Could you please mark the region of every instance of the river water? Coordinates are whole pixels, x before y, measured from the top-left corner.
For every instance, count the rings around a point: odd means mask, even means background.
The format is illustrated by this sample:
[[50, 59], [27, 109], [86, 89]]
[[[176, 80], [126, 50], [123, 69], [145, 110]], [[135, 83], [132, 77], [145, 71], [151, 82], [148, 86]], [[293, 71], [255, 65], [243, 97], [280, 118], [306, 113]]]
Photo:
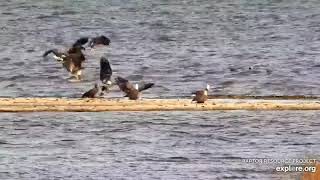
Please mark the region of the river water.
[[[155, 87], [145, 92], [144, 97], [155, 97], [188, 96], [192, 91], [204, 88], [207, 82], [212, 86], [211, 94], [264, 95], [320, 95], [320, 80], [318, 55], [320, 47], [320, 3], [315, 0], [304, 1], [274, 0], [240, 1], [223, 0], [143, 1], [89, 1], [79, 0], [75, 1], [8, 0], [0, 3], [0, 97], [79, 97], [84, 92], [92, 87], [99, 77], [99, 58], [103, 55], [109, 58], [115, 75], [123, 76], [134, 82], [155, 82]], [[266, 166], [244, 163], [242, 158], [296, 158], [319, 157], [319, 113], [315, 111], [303, 112], [284, 111], [278, 112], [230, 111], [222, 112], [116, 113], [34, 113], [0, 114], [0, 179], [265, 179], [288, 179], [296, 177], [296, 173], [276, 173], [274, 164]], [[42, 53], [50, 48], [66, 49], [79, 37], [88, 36], [92, 37], [103, 34], [111, 39], [111, 46], [93, 49], [87, 48], [83, 82], [69, 82], [67, 72], [51, 58], [41, 58]], [[116, 90], [106, 97], [121, 96]]]
[[283, 164], [265, 164], [244, 162], [244, 159], [256, 159], [260, 158], [279, 159], [298, 159], [319, 158], [319, 129], [320, 125], [318, 111], [294, 112], [288, 111], [270, 112], [225, 111], [227, 112], [183, 112], [109, 113], [31, 113], [3, 114], [0, 123], [1, 127], [0, 158], [0, 179], [288, 179], [297, 177], [297, 173], [280, 173], [275, 171], [276, 167]]

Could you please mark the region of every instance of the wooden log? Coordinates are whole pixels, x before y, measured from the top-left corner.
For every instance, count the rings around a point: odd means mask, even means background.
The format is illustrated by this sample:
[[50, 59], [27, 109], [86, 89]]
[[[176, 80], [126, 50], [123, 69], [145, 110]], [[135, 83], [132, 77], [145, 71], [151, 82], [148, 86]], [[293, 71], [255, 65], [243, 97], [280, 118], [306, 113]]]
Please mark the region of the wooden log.
[[320, 98], [315, 96], [309, 96], [299, 95], [283, 96], [277, 95], [259, 96], [241, 95], [208, 95], [208, 98], [211, 99], [253, 99], [270, 100], [314, 100], [318, 99], [319, 100]]
[[191, 101], [191, 99], [146, 99], [134, 101], [121, 98], [122, 99], [104, 99], [100, 98], [92, 99], [58, 98], [0, 98], [0, 112], [30, 112], [53, 111], [64, 112], [90, 112], [113, 111], [204, 111], [227, 110], [320, 110], [320, 100], [272, 100], [250, 99], [211, 99], [203, 104], [197, 104]]

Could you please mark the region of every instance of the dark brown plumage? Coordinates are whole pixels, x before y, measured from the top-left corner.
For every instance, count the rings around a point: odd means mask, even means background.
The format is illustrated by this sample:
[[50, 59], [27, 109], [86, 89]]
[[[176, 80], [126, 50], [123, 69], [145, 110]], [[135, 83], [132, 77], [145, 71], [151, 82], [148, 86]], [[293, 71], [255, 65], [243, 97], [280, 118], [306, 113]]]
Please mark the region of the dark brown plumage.
[[111, 85], [111, 83], [112, 69], [109, 62], [107, 58], [103, 57], [101, 57], [100, 62], [100, 79], [103, 84], [107, 84]]
[[56, 56], [61, 57], [62, 54], [67, 55], [67, 54], [80, 53], [84, 56], [82, 52], [82, 50], [84, 50], [86, 49], [82, 46], [88, 42], [88, 38], [84, 37], [86, 38], [81, 38], [75, 41], [77, 42], [73, 43], [72, 47], [65, 51], [64, 53], [58, 52], [58, 50], [54, 49], [49, 50], [44, 53], [43, 56], [44, 57], [51, 53], [55, 54]]
[[82, 98], [94, 98], [99, 97], [100, 93], [100, 88], [97, 83], [96, 85], [95, 83], [95, 87], [86, 92], [82, 95]]
[[140, 95], [140, 92], [147, 89], [151, 88], [154, 84], [152, 83], [148, 83], [143, 85], [139, 88], [137, 83], [135, 88], [128, 80], [127, 80], [121, 77], [116, 77], [118, 78], [115, 78], [116, 83], [119, 87], [121, 91], [122, 91], [127, 95], [124, 97], [128, 97], [131, 100], [135, 100], [139, 99]]
[[82, 72], [81, 69], [83, 69], [82, 64], [85, 59], [83, 55], [83, 54], [79, 53], [81, 54], [75, 53], [71, 53], [73, 54], [69, 54], [65, 57], [64, 57], [62, 62], [63, 66], [64, 67], [66, 68], [68, 72], [69, 72], [79, 80], [81, 79]]
[[106, 46], [110, 45], [110, 39], [103, 35], [99, 36], [91, 38], [90, 37], [90, 41], [89, 42], [89, 37], [83, 37], [77, 40], [73, 45], [73, 47], [81, 46], [81, 47], [87, 43], [89, 47], [94, 48], [96, 46], [97, 46], [101, 45]]
[[210, 87], [208, 84], [205, 90], [200, 90], [195, 92], [195, 96], [192, 101], [196, 101], [198, 103], [205, 103], [203, 102], [207, 101], [208, 97], [208, 92], [210, 88]]
[[106, 46], [110, 45], [110, 39], [105, 36], [101, 35], [102, 36], [99, 36], [92, 38], [90, 42], [89, 41], [89, 46], [92, 48], [98, 45], [102, 45]]
[[196, 94], [194, 95], [196, 95], [193, 99], [192, 101], [196, 101], [198, 103], [205, 103], [203, 102], [207, 101], [208, 98], [205, 90], [200, 90], [202, 91], [196, 91]]
[[105, 93], [108, 93], [110, 89], [114, 84], [111, 80], [112, 74], [112, 69], [109, 62], [107, 58], [103, 57], [101, 57], [100, 62], [100, 79], [102, 83], [101, 90], [101, 95], [103, 95], [105, 91]]
[[55, 54], [54, 55], [54, 57], [57, 61], [62, 62], [63, 67], [74, 76], [79, 80], [81, 79], [81, 75], [82, 73], [81, 69], [83, 69], [82, 64], [85, 61], [85, 57], [83, 53], [82, 52], [82, 46], [78, 46], [70, 48], [65, 54], [56, 50], [52, 50], [46, 51], [43, 55], [44, 57], [51, 53]]
[[[87, 37], [83, 37], [74, 42], [71, 48], [70, 48], [65, 52], [58, 52], [60, 51], [54, 49], [46, 51], [43, 55], [43, 57], [47, 56], [48, 54], [53, 53], [54, 57], [57, 61], [62, 62], [63, 67], [69, 72], [70, 72], [72, 76], [75, 76], [77, 80], [81, 80], [82, 70], [80, 69], [83, 69], [82, 64], [85, 60], [86, 59], [84, 53], [81, 51], [86, 49], [82, 46], [89, 42], [89, 38]], [[94, 46], [99, 45], [106, 45], [106, 46], [110, 44], [110, 39], [102, 35], [91, 39], [89, 43], [89, 46], [93, 48]], [[103, 64], [105, 66], [100, 66], [105, 69], [103, 69], [104, 75], [106, 75], [107, 69], [107, 65]], [[106, 82], [110, 83], [109, 79]], [[109, 67], [111, 66], [108, 63]], [[104, 81], [106, 80], [102, 80], [100, 81]]]
[[74, 43], [72, 47], [82, 47], [84, 49], [82, 46], [86, 44], [88, 42], [89, 38], [87, 37], [83, 37], [81, 38], [80, 38]]
[[77, 53], [83, 54], [82, 50], [85, 50], [85, 48], [81, 46], [77, 46], [75, 47], [71, 47], [67, 52], [68, 54], [72, 54]]

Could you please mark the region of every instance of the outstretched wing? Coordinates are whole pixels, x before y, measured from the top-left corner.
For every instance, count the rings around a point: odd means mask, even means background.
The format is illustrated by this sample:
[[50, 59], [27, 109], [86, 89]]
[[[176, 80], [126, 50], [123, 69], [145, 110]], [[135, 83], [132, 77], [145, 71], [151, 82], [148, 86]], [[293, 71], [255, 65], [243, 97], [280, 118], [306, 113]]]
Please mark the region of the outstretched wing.
[[147, 83], [145, 84], [141, 84], [139, 87], [138, 91], [140, 92], [144, 90], [148, 89], [154, 86], [154, 83]]
[[115, 78], [117, 84], [125, 83], [130, 82], [128, 80], [123, 78], [119, 76]]
[[88, 42], [88, 37], [83, 37], [79, 39], [73, 44], [72, 48], [73, 47], [81, 47]]
[[54, 49], [53, 49], [46, 51], [43, 55], [43, 57], [45, 57], [49, 55], [51, 53], [53, 53], [53, 58], [58, 61], [61, 62], [63, 62], [67, 56], [66, 54], [58, 52], [58, 50]]
[[107, 84], [109, 80], [110, 81], [112, 74], [112, 70], [109, 62], [107, 58], [103, 57], [101, 57], [100, 62], [100, 80], [105, 84], [106, 82]]
[[41, 56], [45, 57], [51, 53], [52, 53], [56, 56], [60, 57], [61, 56], [61, 52], [60, 54], [57, 49], [52, 49], [47, 51]]
[[119, 86], [120, 90], [126, 93], [130, 92], [130, 91], [134, 90], [134, 87], [133, 86], [128, 80], [121, 77], [116, 77], [115, 80], [116, 84]]
[[97, 45], [103, 45], [108, 46], [110, 43], [110, 39], [105, 36], [101, 35], [102, 36], [99, 36], [92, 38], [90, 42], [89, 41], [89, 46], [92, 48]]

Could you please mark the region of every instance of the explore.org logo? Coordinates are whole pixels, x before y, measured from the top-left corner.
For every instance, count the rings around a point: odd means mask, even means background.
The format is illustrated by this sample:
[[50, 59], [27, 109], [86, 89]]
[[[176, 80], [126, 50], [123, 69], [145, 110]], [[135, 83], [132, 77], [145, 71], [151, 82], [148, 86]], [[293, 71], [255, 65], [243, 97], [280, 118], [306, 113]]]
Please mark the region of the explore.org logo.
[[292, 159], [282, 159], [262, 158], [249, 158], [247, 159], [242, 159], [242, 162], [252, 164], [277, 164], [275, 165], [277, 166], [273, 167], [275, 171], [280, 172], [309, 172], [314, 173], [317, 171], [317, 167], [316, 165], [318, 161], [317, 160], [317, 159]]
[[317, 169], [316, 170], [316, 166], [311, 166], [295, 165], [288, 165], [286, 166], [277, 166], [276, 169], [277, 172], [310, 172], [315, 173]]

